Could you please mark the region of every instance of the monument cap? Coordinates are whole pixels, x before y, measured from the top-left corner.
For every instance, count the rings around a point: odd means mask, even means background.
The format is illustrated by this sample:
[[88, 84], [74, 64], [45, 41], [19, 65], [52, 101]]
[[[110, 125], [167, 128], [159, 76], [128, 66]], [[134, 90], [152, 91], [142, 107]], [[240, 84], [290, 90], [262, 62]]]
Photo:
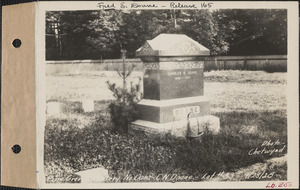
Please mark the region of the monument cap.
[[189, 37], [183, 34], [161, 34], [151, 40], [147, 40], [144, 45], [137, 50], [136, 51], [136, 56], [138, 57], [155, 56], [209, 56], [210, 54], [210, 50], [205, 47]]

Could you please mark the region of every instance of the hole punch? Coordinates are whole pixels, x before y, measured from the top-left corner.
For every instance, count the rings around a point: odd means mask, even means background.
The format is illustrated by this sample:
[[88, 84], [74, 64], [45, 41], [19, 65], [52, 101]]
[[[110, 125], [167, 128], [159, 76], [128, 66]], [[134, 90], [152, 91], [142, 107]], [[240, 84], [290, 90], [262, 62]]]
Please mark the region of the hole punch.
[[21, 151], [21, 146], [16, 144], [16, 146], [15, 144], [12, 148], [12, 151], [16, 154], [20, 153]]
[[12, 41], [14, 42], [12, 43], [15, 48], [19, 48], [20, 47], [22, 43], [20, 39], [16, 39]]

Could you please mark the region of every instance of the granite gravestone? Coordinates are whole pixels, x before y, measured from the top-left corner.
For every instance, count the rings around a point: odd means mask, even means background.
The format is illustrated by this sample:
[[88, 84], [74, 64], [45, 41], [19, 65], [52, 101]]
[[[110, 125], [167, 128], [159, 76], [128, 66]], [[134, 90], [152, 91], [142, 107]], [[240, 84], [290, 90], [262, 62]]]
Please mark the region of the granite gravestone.
[[149, 40], [140, 48], [136, 52], [137, 57], [140, 57], [143, 62], [145, 71], [143, 79], [144, 93], [144, 98], [139, 102], [138, 107], [140, 115], [140, 119], [131, 123], [130, 129], [137, 130], [141, 130], [151, 132], [170, 132], [176, 136], [186, 136], [187, 115], [192, 112], [195, 118], [191, 124], [195, 128], [199, 122], [203, 129], [203, 126], [216, 133], [219, 131], [219, 118], [210, 115], [210, 107], [209, 100], [204, 95], [204, 77], [203, 73], [205, 57], [210, 56], [210, 51], [202, 45], [185, 35], [173, 34], [161, 34], [155, 38]]

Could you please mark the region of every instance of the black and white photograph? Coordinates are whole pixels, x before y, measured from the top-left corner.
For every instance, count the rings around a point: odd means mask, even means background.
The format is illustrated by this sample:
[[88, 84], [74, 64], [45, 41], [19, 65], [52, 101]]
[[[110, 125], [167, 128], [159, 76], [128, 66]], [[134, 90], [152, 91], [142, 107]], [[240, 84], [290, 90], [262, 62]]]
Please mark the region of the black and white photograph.
[[299, 64], [288, 59], [288, 9], [264, 6], [252, 8], [224, 8], [216, 7], [217, 2], [165, 2], [161, 5], [157, 2], [115, 2], [93, 2], [93, 8], [76, 7], [76, 9], [60, 8], [43, 11], [42, 31], [43, 40], [40, 52], [44, 64], [38, 75], [45, 78], [38, 83], [43, 95], [39, 97], [41, 115], [44, 115], [44, 122], [40, 122], [39, 133], [41, 141], [39, 147], [39, 158], [42, 165], [41, 178], [46, 185], [65, 184], [78, 185], [82, 184], [98, 186], [102, 184], [144, 184], [154, 183], [174, 185], [184, 183], [198, 182], [196, 187], [201, 188], [201, 182], [210, 182], [218, 187], [218, 182], [263, 182], [262, 188], [282, 187], [286, 188], [294, 186], [288, 179], [289, 142], [288, 129], [293, 126], [288, 125], [288, 90], [288, 76], [290, 64]]

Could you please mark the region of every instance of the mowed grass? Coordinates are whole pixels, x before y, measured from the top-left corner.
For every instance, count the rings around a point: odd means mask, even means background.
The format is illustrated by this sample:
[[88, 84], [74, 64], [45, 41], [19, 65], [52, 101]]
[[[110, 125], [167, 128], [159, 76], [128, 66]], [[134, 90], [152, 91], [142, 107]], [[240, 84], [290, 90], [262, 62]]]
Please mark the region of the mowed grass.
[[[55, 86], [59, 90], [57, 94], [47, 89], [48, 101], [53, 100], [63, 101], [63, 113], [55, 117], [47, 117], [47, 122], [45, 130], [45, 167], [46, 179], [47, 183], [70, 182], [67, 178], [75, 172], [102, 166], [109, 170], [110, 177], [120, 177], [121, 182], [127, 182], [125, 176], [132, 175], [155, 176], [162, 174], [192, 175], [194, 178], [187, 181], [204, 181], [201, 177], [195, 177], [216, 172], [233, 172], [241, 174], [233, 180], [248, 180], [240, 169], [251, 166], [256, 163], [263, 163], [270, 158], [283, 156], [286, 152], [286, 148], [282, 153], [249, 155], [249, 150], [257, 148], [262, 149], [262, 143], [266, 141], [287, 143], [287, 124], [285, 92], [286, 85], [285, 73], [265, 73], [245, 71], [215, 71], [206, 74], [205, 94], [212, 102], [212, 114], [220, 118], [221, 130], [218, 135], [207, 134], [203, 137], [202, 142], [189, 142], [184, 139], [175, 139], [169, 136], [149, 138], [142, 135], [119, 135], [111, 132], [110, 118], [107, 107], [111, 100], [101, 100], [101, 98], [110, 96], [103, 82], [107, 80], [119, 80], [113, 75], [109, 76], [97, 73], [89, 74], [79, 74], [77, 78], [72, 75], [60, 76], [66, 78], [58, 80], [53, 76], [47, 76], [47, 87]], [[80, 100], [92, 97], [96, 97], [95, 111], [91, 113], [84, 113], [81, 109]], [[276, 174], [271, 180], [286, 179], [286, 169], [273, 167]], [[239, 78], [242, 72], [247, 81], [235, 81], [234, 77]], [[70, 90], [65, 79], [74, 82]], [[282, 146], [271, 146], [267, 149], [282, 148]], [[244, 128], [253, 128], [251, 132], [245, 132]], [[154, 177], [145, 179], [142, 181], [153, 181]], [[60, 82], [64, 86], [64, 90], [59, 88]], [[138, 74], [132, 78], [137, 79]]]
[[[286, 73], [267, 73], [263, 71], [212, 71], [204, 73], [204, 95], [209, 98], [213, 112], [228, 111], [243, 111], [286, 110]], [[114, 98], [112, 94], [107, 87], [106, 81], [109, 80], [122, 86], [122, 82], [116, 72], [110, 71], [95, 71], [93, 72], [71, 73], [62, 73], [55, 75], [48, 75], [46, 79], [47, 84], [46, 89], [47, 100], [68, 101], [79, 101], [85, 99], [92, 99], [97, 101], [102, 100], [113, 100]], [[137, 83], [139, 79], [143, 75], [142, 72], [134, 72], [128, 80]]]

